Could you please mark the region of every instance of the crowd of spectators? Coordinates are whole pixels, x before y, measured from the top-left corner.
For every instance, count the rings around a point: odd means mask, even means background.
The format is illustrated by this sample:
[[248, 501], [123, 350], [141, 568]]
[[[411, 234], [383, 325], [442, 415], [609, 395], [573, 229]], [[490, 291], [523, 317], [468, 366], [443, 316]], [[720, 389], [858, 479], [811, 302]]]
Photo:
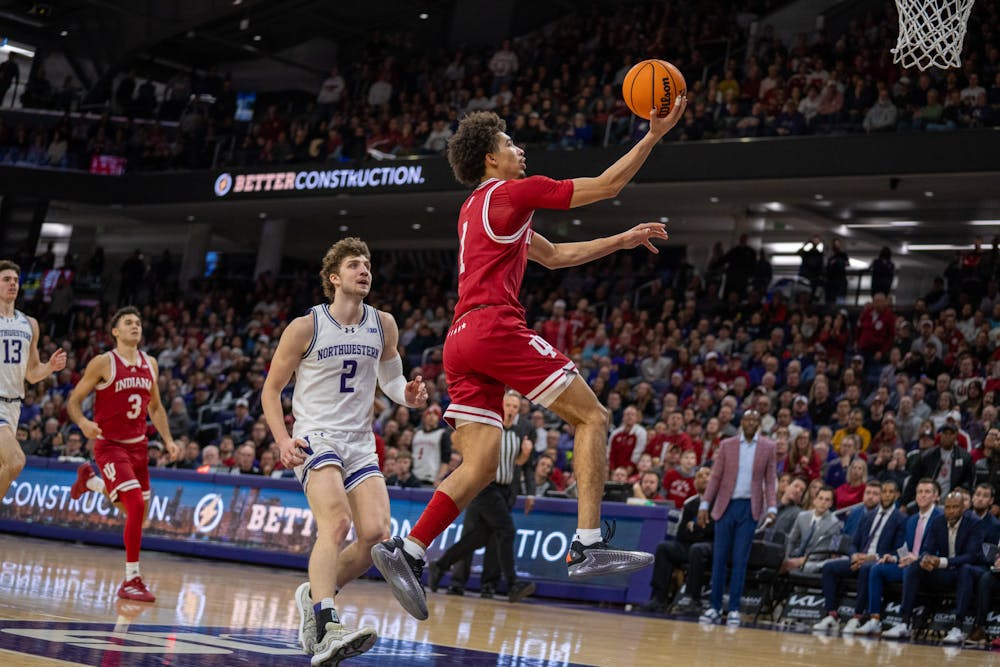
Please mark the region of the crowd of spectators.
[[[261, 101], [253, 123], [235, 123], [236, 93], [230, 78], [216, 71], [172, 77], [159, 98], [154, 84], [129, 71], [107, 95], [111, 110], [129, 118], [158, 119], [148, 123], [66, 118], [52, 125], [0, 124], [0, 162], [86, 167], [92, 154], [126, 156], [132, 169], [196, 168], [222, 164], [242, 166], [317, 161], [344, 162], [441, 153], [463, 113], [492, 109], [504, 118], [515, 141], [528, 147], [563, 150], [630, 142], [645, 131], [644, 124], [629, 113], [620, 96], [620, 85], [629, 66], [651, 53], [673, 61], [687, 77], [689, 105], [683, 121], [665, 140], [680, 141], [723, 138], [890, 131], [914, 132], [997, 126], [1000, 122], [1000, 45], [994, 29], [1000, 24], [998, 0], [978, 2], [959, 68], [921, 72], [902, 69], [891, 61], [897, 18], [892, 5], [850, 21], [841, 34], [802, 34], [786, 44], [766, 25], [750, 40], [750, 24], [774, 4], [761, 0], [744, 0], [740, 3], [630, 3], [610, 11], [593, 4], [528, 34], [487, 49], [460, 48], [430, 53], [415, 50], [407, 33], [376, 33], [356, 60], [331, 69], [314, 101]], [[41, 105], [63, 109], [75, 99], [71, 80]]]
[[[838, 509], [858, 503], [868, 479], [897, 480], [909, 502], [907, 483], [926, 473], [930, 452], [956, 449], [968, 465], [953, 468], [951, 487], [969, 487], [978, 479], [1000, 485], [1000, 436], [996, 397], [1000, 384], [1000, 289], [1000, 243], [987, 250], [978, 247], [960, 258], [961, 270], [936, 284], [931, 293], [905, 306], [878, 292], [862, 310], [853, 312], [803, 291], [794, 299], [756, 289], [737, 261], [696, 269], [685, 260], [635, 252], [620, 254], [580, 268], [551, 273], [530, 266], [523, 295], [528, 321], [554, 346], [568, 354], [610, 413], [609, 481], [635, 485], [635, 496], [680, 505], [694, 493], [693, 480], [701, 466], [710, 465], [720, 439], [735, 433], [742, 412], [752, 406], [762, 414], [762, 431], [779, 442], [779, 470], [804, 479], [808, 486], [831, 485]], [[266, 273], [256, 281], [220, 274], [179, 292], [175, 264], [162, 257], [151, 264], [139, 250], [120, 269], [134, 288], [120, 292], [122, 301], [140, 305], [145, 325], [145, 349], [159, 360], [161, 390], [172, 434], [186, 448], [183, 461], [166, 462], [155, 439], [150, 451], [155, 464], [282, 475], [261, 411], [260, 390], [277, 341], [290, 318], [323, 300], [316, 274], [306, 270], [278, 279]], [[399, 323], [401, 352], [407, 372], [425, 376], [434, 408], [448, 406], [440, 348], [455, 304], [453, 263], [422, 262], [417, 254], [398, 252], [375, 257], [376, 287], [369, 302], [392, 312]], [[42, 357], [61, 345], [70, 354], [66, 370], [27, 390], [17, 435], [26, 453], [47, 456], [88, 456], [90, 447], [67, 419], [65, 400], [89, 359], [113, 346], [105, 321], [116, 303], [50, 316], [40, 294], [22, 307], [43, 321]], [[572, 494], [573, 428], [525, 400], [521, 412], [534, 428], [535, 453], [531, 462], [541, 492]], [[399, 454], [408, 453], [418, 429], [442, 426], [380, 398], [373, 427], [383, 440], [387, 478], [395, 475]], [[426, 478], [434, 484], [447, 470]], [[290, 414], [290, 387], [283, 397]]]

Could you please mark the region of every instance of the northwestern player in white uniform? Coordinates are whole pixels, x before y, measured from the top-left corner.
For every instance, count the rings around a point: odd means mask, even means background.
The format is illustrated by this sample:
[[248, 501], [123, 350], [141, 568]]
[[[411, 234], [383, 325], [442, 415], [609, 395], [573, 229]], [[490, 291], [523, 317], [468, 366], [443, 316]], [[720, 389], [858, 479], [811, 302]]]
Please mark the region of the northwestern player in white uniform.
[[[372, 425], [376, 380], [390, 400], [409, 407], [423, 407], [428, 394], [420, 376], [407, 384], [397, 349], [398, 329], [393, 316], [362, 303], [371, 288], [370, 250], [362, 240], [353, 237], [340, 240], [326, 252], [320, 273], [325, 294], [332, 302], [313, 307], [305, 316], [294, 319], [282, 334], [262, 391], [263, 411], [286, 468], [293, 468], [302, 484], [316, 523], [317, 535], [309, 560], [309, 580], [295, 591], [300, 615], [299, 641], [304, 651], [312, 655], [312, 665], [329, 665], [370, 650], [378, 637], [374, 629], [348, 630], [341, 625], [334, 606], [335, 592], [371, 567], [371, 547], [390, 536], [390, 510], [388, 494], [376, 454]], [[286, 431], [279, 395], [295, 373], [292, 407], [295, 421], [292, 437]], [[343, 548], [354, 520], [357, 541]]]
[[39, 327], [37, 321], [14, 308], [19, 290], [20, 267], [11, 261], [3, 260], [0, 264], [0, 498], [6, 495], [10, 485], [24, 467], [25, 456], [15, 437], [26, 380], [33, 384], [39, 382], [50, 374], [62, 370], [66, 363], [66, 352], [61, 349], [56, 350], [45, 365], [40, 362], [37, 346]]

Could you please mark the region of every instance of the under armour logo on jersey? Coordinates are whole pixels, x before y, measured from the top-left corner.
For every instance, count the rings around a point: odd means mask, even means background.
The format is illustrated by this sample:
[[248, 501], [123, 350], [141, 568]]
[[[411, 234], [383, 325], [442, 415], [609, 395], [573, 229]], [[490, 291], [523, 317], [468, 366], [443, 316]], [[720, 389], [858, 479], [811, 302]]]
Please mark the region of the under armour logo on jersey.
[[345, 332], [351, 334], [355, 333], [355, 327], [345, 327]]
[[113, 482], [115, 480], [116, 476], [115, 464], [113, 462], [109, 462], [103, 466], [102, 471], [105, 477], [109, 480]]

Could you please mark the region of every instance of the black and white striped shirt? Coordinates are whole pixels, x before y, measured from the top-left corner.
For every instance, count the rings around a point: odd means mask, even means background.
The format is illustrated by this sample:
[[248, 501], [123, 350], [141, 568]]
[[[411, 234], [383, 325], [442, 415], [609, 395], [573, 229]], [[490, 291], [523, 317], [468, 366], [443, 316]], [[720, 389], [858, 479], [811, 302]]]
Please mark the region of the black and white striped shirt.
[[520, 453], [521, 439], [514, 425], [510, 427], [505, 427], [502, 431], [500, 454], [496, 478], [496, 483], [503, 486], [510, 485], [514, 478], [516, 466], [515, 461]]

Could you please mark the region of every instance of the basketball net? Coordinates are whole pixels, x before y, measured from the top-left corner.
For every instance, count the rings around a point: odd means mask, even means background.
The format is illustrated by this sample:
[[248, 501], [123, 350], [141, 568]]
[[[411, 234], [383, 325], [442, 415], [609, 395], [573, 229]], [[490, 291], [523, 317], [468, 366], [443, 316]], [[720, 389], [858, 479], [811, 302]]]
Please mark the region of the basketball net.
[[915, 67], [922, 71], [936, 66], [943, 69], [961, 66], [960, 55], [966, 32], [970, 13], [975, 0], [895, 0], [899, 15], [899, 34], [896, 46], [892, 51], [895, 62], [906, 68]]

